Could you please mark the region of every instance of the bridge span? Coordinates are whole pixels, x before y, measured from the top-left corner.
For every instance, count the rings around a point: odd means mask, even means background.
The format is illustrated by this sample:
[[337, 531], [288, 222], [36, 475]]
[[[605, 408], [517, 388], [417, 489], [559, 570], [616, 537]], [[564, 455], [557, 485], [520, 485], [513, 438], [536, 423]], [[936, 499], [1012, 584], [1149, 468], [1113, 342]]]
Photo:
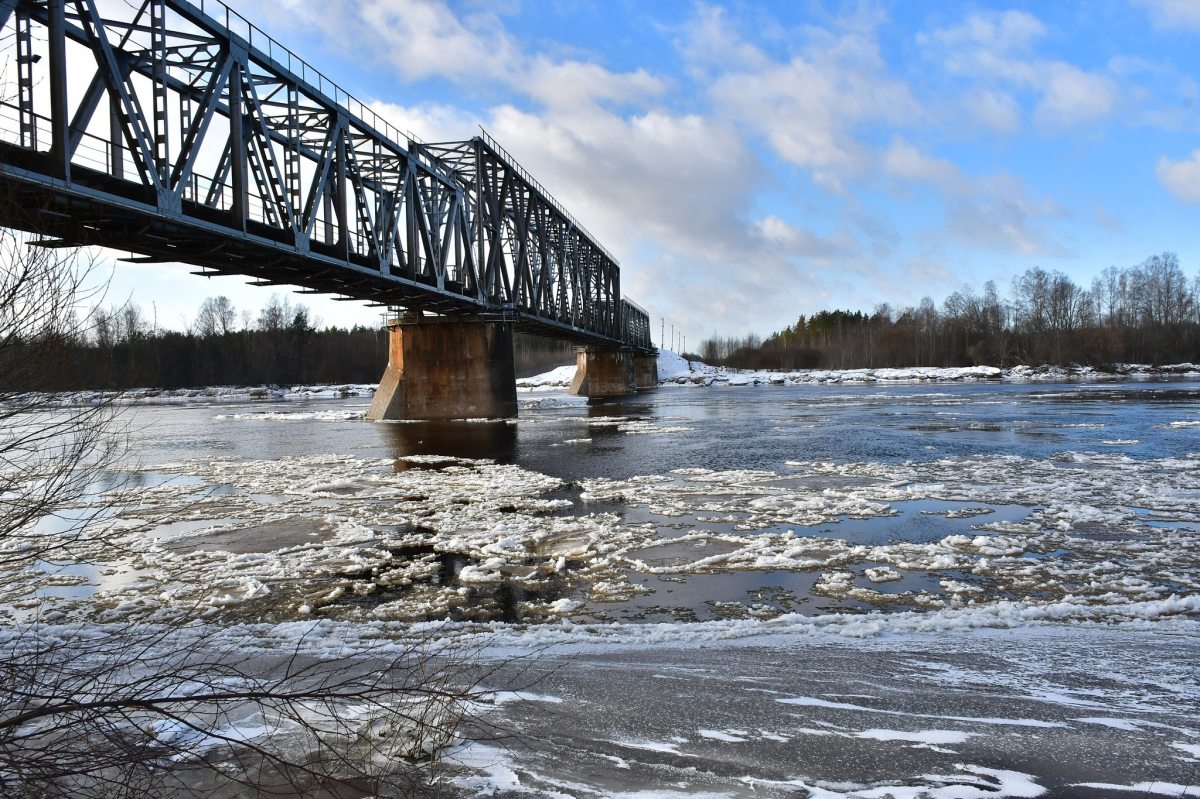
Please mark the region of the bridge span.
[[220, 1], [0, 0], [0, 43], [5, 60], [0, 99], [0, 224], [31, 232], [42, 247], [98, 246], [131, 253], [126, 262], [191, 264], [199, 275], [243, 275], [263, 286], [280, 285], [393, 308], [391, 361], [371, 413], [378, 418], [454, 418], [516, 415], [511, 339], [514, 329], [577, 343], [580, 351], [575, 391], [590, 396], [617, 396], [649, 383], [654, 354], [647, 312], [621, 296], [619, 265], [614, 257], [486, 132], [462, 142], [426, 143], [396, 128]]

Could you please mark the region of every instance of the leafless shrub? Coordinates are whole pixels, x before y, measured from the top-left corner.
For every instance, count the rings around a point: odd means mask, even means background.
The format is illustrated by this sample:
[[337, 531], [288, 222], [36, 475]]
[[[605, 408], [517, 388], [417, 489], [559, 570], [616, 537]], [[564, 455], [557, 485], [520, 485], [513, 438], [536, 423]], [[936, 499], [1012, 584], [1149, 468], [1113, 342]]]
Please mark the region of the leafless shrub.
[[29, 245], [25, 236], [0, 228], [0, 568], [69, 555], [72, 545], [85, 535], [93, 520], [90, 516], [74, 517], [62, 513], [87, 493], [120, 453], [120, 438], [113, 426], [114, 396], [87, 403], [69, 403], [47, 389], [62, 384], [71, 369], [72, 348], [88, 331], [91, 319], [79, 311], [104, 291], [96, 279], [95, 262], [75, 249], [43, 248]]
[[423, 793], [434, 781], [442, 752], [456, 742], [460, 724], [472, 716], [482, 671], [472, 666], [471, 652], [428, 633], [406, 641], [379, 643], [339, 653], [340, 657], [314, 653], [304, 636], [285, 649], [266, 646], [250, 632], [207, 625], [145, 626], [45, 631], [31, 626], [16, 631], [4, 645], [0, 692], [0, 790], [4, 795], [106, 797], [145, 795], [168, 796], [282, 795], [409, 796]]

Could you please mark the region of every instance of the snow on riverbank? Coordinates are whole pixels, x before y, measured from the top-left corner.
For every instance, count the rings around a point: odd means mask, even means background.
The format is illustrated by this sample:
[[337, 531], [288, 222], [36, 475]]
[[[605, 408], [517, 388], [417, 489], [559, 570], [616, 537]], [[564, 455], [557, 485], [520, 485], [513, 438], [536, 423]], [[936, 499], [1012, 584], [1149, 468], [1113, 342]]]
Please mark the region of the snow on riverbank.
[[[658, 356], [659, 386], [682, 385], [702, 386], [787, 385], [820, 383], [849, 384], [999, 380], [1018, 382], [1036, 381], [1148, 379], [1158, 377], [1170, 377], [1200, 379], [1200, 365], [1189, 363], [1159, 366], [1140, 364], [1117, 364], [1111, 373], [1090, 367], [1020, 366], [1004, 369], [987, 366], [963, 367], [927, 367], [827, 370], [747, 370], [711, 366], [700, 361], [688, 361], [673, 351], [660, 350]], [[288, 386], [219, 386], [174, 389], [138, 388], [120, 392], [93, 390], [58, 394], [61, 403], [69, 405], [92, 404], [114, 399], [121, 404], [178, 404], [212, 402], [276, 401], [356, 397], [373, 397], [376, 384], [320, 384]], [[570, 387], [577, 366], [572, 363], [535, 376], [517, 379], [518, 392], [555, 391]], [[544, 407], [536, 403], [522, 407]]]
[[[824, 383], [865, 384], [881, 382], [925, 382], [999, 380], [1016, 382], [1035, 381], [1143, 379], [1158, 377], [1200, 378], [1200, 365], [1189, 363], [1159, 366], [1140, 364], [1117, 364], [1111, 373], [1088, 366], [1019, 366], [1003, 369], [990, 366], [955, 367], [918, 367], [832, 370], [812, 369], [779, 371], [765, 370], [747, 370], [711, 366], [699, 361], [688, 361], [676, 353], [660, 349], [658, 357], [659, 385], [728, 386], [757, 385], [786, 385]], [[575, 366], [563, 366], [546, 373], [517, 381], [518, 389], [528, 391], [569, 387], [575, 371]]]
[[376, 389], [376, 384], [320, 384], [314, 385], [279, 386], [215, 386], [196, 388], [165, 389], [157, 388], [138, 388], [121, 391], [88, 390], [58, 394], [56, 398], [64, 405], [94, 404], [114, 400], [120, 404], [178, 404], [212, 402], [272, 401], [314, 399], [333, 399], [351, 397], [372, 397]]
[[545, 387], [552, 387], [569, 386], [575, 374], [576, 366], [572, 364], [559, 367], [548, 372], [533, 377], [517, 379], [517, 388], [533, 389]]

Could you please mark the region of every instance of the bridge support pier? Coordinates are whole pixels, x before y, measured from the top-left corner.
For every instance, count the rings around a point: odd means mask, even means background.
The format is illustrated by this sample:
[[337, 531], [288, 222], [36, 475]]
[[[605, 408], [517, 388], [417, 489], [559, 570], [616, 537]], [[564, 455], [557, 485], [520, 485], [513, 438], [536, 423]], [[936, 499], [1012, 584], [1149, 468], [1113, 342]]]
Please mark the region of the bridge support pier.
[[482, 418], [512, 418], [517, 416], [513, 330], [511, 323], [475, 317], [422, 317], [418, 314], [405, 314], [390, 325], [389, 363], [366, 417], [374, 420], [436, 420]]
[[633, 350], [626, 348], [601, 348], [581, 347], [576, 349], [577, 355], [577, 369], [570, 388], [569, 394], [594, 398], [601, 398], [625, 396], [635, 392], [636, 386]]
[[633, 353], [633, 363], [635, 375], [635, 387], [639, 390], [657, 387], [658, 383], [657, 359], [657, 353], [652, 352], [648, 353]]

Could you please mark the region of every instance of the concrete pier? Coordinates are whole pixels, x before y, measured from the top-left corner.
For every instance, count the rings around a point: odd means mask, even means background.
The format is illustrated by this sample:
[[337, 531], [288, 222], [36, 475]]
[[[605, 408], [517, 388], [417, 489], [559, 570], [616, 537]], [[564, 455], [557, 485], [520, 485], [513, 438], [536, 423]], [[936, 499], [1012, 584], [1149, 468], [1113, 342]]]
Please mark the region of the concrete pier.
[[635, 379], [635, 387], [639, 390], [658, 387], [657, 353], [651, 353], [634, 353], [633, 360]]
[[586, 348], [577, 348], [577, 369], [570, 388], [570, 394], [592, 398], [620, 397], [635, 393], [636, 387], [633, 351], [626, 348], [614, 349]]
[[517, 414], [512, 323], [474, 317], [422, 317], [417, 314], [406, 314], [390, 325], [389, 363], [367, 415], [372, 420], [432, 420], [486, 418], [514, 418]]

